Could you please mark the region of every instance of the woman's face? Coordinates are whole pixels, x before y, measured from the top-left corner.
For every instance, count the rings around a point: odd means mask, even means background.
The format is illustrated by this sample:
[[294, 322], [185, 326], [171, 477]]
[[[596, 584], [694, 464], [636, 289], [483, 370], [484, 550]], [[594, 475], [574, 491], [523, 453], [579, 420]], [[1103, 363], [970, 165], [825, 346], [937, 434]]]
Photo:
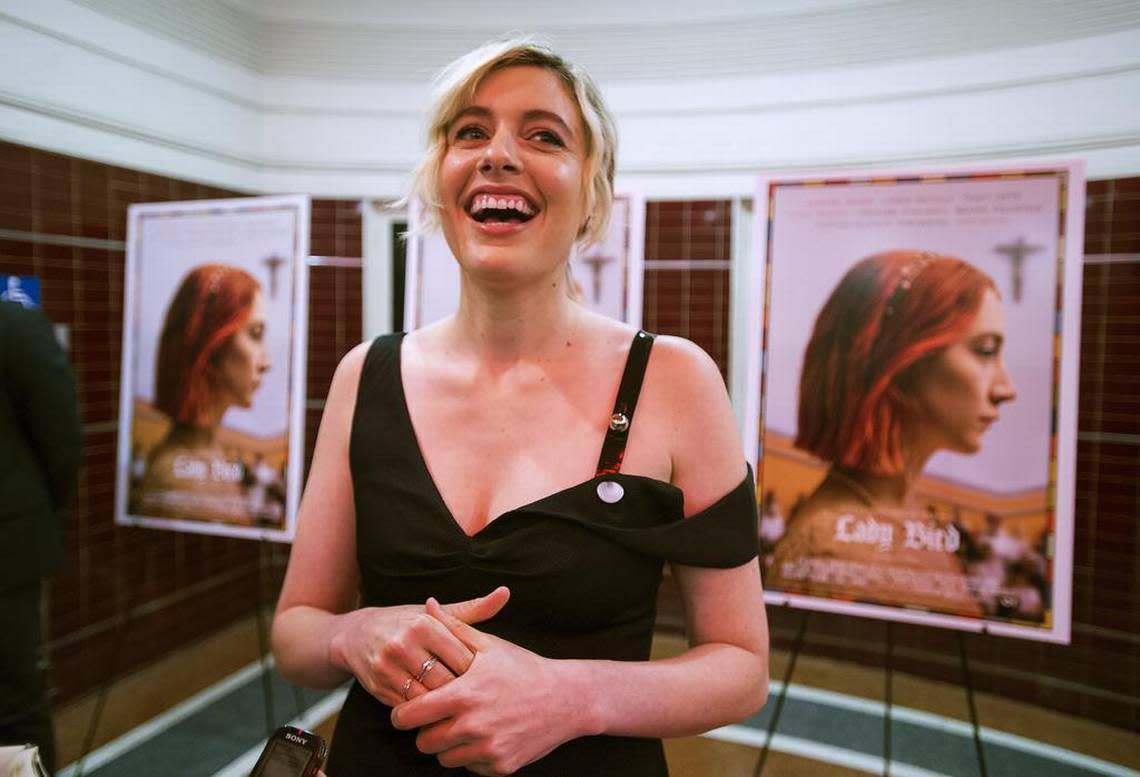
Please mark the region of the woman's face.
[[920, 423], [918, 433], [935, 449], [943, 448], [965, 453], [973, 453], [979, 450], [982, 436], [997, 419], [999, 405], [1015, 398], [1016, 393], [1002, 357], [1004, 338], [1004, 316], [1001, 302], [993, 290], [987, 290], [972, 325], [960, 339], [920, 364], [916, 371], [912, 394], [918, 405]]
[[254, 296], [247, 322], [220, 348], [213, 376], [214, 388], [219, 399], [226, 405], [236, 405], [247, 408], [252, 405], [253, 396], [260, 384], [262, 376], [271, 366], [264, 340], [266, 325], [264, 308], [261, 293], [257, 292]]
[[462, 269], [489, 277], [527, 278], [550, 274], [565, 262], [585, 219], [585, 188], [583, 177], [586, 140], [579, 110], [565, 83], [554, 73], [541, 67], [515, 66], [494, 72], [479, 85], [471, 105], [456, 117], [448, 129], [448, 146], [440, 166], [441, 222], [445, 236]]

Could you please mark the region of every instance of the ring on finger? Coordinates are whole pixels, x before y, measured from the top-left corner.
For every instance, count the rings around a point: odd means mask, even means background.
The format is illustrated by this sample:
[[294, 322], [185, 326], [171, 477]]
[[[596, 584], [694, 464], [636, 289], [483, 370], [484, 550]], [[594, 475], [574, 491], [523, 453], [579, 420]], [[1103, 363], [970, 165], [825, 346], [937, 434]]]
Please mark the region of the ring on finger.
[[419, 671], [415, 678], [416, 681], [422, 684], [424, 679], [426, 676], [438, 662], [438, 657], [434, 655], [429, 654], [428, 658], [423, 662]]
[[410, 676], [404, 681], [402, 686], [401, 691], [403, 697], [405, 701], [409, 700], [409, 696], [411, 688], [414, 678]]

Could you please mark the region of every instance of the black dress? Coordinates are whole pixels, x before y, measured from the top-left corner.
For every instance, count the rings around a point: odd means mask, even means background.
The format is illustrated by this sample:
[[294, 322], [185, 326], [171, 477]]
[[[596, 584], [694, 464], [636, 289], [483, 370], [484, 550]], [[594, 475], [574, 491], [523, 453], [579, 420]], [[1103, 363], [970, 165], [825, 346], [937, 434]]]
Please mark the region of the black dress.
[[[430, 595], [445, 603], [483, 596], [501, 584], [509, 586], [512, 598], [500, 614], [476, 627], [547, 657], [643, 661], [649, 658], [657, 595], [664, 559], [688, 565], [728, 568], [750, 561], [757, 553], [755, 494], [750, 470], [740, 485], [703, 512], [684, 519], [682, 491], [667, 482], [618, 472], [652, 340], [644, 331], [634, 337], [598, 470], [593, 478], [503, 514], [469, 537], [449, 513], [424, 463], [409, 417], [400, 374], [400, 333], [375, 339], [362, 369], [350, 443], [350, 466], [355, 496], [357, 549], [363, 607], [423, 603]], [[390, 726], [390, 709], [354, 682], [338, 720], [327, 768], [328, 777], [360, 777], [465, 774], [463, 769], [447, 769], [415, 748], [415, 731], [399, 731]], [[658, 777], [667, 773], [660, 739], [596, 736], [570, 740], [517, 775]]]

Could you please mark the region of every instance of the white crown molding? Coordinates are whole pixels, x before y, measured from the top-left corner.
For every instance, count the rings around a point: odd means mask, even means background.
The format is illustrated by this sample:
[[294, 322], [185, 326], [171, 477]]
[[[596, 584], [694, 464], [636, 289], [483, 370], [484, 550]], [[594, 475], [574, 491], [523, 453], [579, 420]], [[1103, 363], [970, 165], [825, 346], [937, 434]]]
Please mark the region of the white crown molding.
[[71, 0], [0, 0], [0, 22], [54, 39], [73, 47], [87, 50], [104, 58], [115, 59], [128, 66], [153, 72], [173, 81], [177, 81], [230, 98], [247, 99], [257, 91], [258, 75], [255, 71], [203, 53], [193, 47], [152, 33], [91, 10]]
[[[615, 80], [601, 84], [608, 98], [623, 115], [672, 115], [686, 113], [756, 112], [909, 100], [952, 94], [998, 90], [1098, 76], [1140, 68], [1140, 27], [1084, 39], [934, 60], [921, 60], [905, 65], [867, 65], [817, 72], [725, 78], [683, 78], [664, 83]], [[124, 25], [114, 22], [94, 25], [89, 12], [80, 10], [77, 19], [65, 14], [67, 2], [47, 0], [29, 7], [42, 13], [16, 16], [0, 11], [0, 21], [170, 82], [263, 114], [383, 117], [421, 117], [427, 105], [427, 79], [411, 82], [383, 78], [366, 81], [239, 73], [214, 61], [192, 61], [201, 58], [187, 49], [147, 39], [148, 35], [135, 33], [131, 53], [121, 47]], [[44, 26], [64, 18], [69, 22], [57, 28]]]
[[251, 72], [259, 71], [263, 33], [263, 18], [220, 0], [77, 0], [71, 1], [87, 9], [142, 31], [197, 51], [212, 59], [227, 61]]
[[[884, 3], [889, 0], [718, 0], [700, 3], [663, 3], [644, 0], [609, 0], [591, 5], [588, 14], [583, 14], [581, 6], [559, 0], [496, 0], [494, 10], [496, 18], [509, 19], [511, 25], [523, 29], [539, 25], [577, 26], [624, 25], [642, 23], [650, 14], [658, 24], [680, 24], [751, 17], [764, 17], [770, 19], [812, 11], [839, 10]], [[483, 27], [488, 26], [486, 6], [452, 0], [418, 0], [414, 3], [378, 3], [373, 0], [326, 0], [318, 5], [306, 0], [223, 0], [226, 5], [263, 20], [284, 23], [387, 26], [437, 25], [445, 18], [452, 23]]]
[[558, 0], [498, 0], [490, 14], [486, 5], [452, 0], [422, 0], [416, 3], [377, 3], [366, 0], [333, 0], [320, 3], [276, 2], [229, 4], [215, 0], [78, 0], [86, 6], [182, 44], [266, 74], [371, 80], [382, 74], [389, 79], [422, 81], [458, 55], [489, 39], [520, 30], [538, 33], [585, 67], [599, 80], [649, 80], [726, 77], [756, 73], [787, 73], [949, 57], [988, 51], [1001, 51], [1104, 34], [1140, 25], [1140, 5], [1133, 0], [955, 0], [817, 0], [796, 4], [787, 0], [747, 3], [742, 0], [711, 0], [697, 4], [615, 0], [581, 14], [581, 8]]

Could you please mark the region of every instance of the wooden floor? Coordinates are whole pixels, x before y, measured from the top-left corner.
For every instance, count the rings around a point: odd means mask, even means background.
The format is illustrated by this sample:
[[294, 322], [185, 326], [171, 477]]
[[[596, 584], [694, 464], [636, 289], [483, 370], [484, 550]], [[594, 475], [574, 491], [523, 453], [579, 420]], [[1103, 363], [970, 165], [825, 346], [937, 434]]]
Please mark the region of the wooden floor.
[[[233, 674], [259, 657], [256, 623], [251, 619], [209, 637], [117, 683], [106, 696], [98, 730], [92, 733], [95, 748], [167, 711], [172, 706]], [[980, 719], [985, 726], [1140, 770], [1140, 735], [1102, 725], [1079, 718], [980, 693], [976, 699]], [[700, 737], [666, 740], [666, 752], [672, 777], [753, 777], [759, 754], [757, 748]], [[829, 660], [800, 656], [793, 681], [797, 685], [833, 691], [880, 702], [884, 678], [880, 670]], [[894, 704], [959, 720], [969, 719], [964, 694], [959, 688], [895, 672], [893, 686]], [[96, 700], [94, 695], [59, 709], [56, 716], [59, 762], [63, 766], [77, 759], [88, 735]], [[850, 775], [866, 773], [772, 751], [766, 763], [764, 775]], [[686, 646], [679, 636], [659, 633], [654, 640], [654, 658], [678, 654]], [[778, 651], [772, 655], [772, 676], [782, 677], [787, 657]], [[332, 719], [319, 726], [320, 732], [331, 737]]]

